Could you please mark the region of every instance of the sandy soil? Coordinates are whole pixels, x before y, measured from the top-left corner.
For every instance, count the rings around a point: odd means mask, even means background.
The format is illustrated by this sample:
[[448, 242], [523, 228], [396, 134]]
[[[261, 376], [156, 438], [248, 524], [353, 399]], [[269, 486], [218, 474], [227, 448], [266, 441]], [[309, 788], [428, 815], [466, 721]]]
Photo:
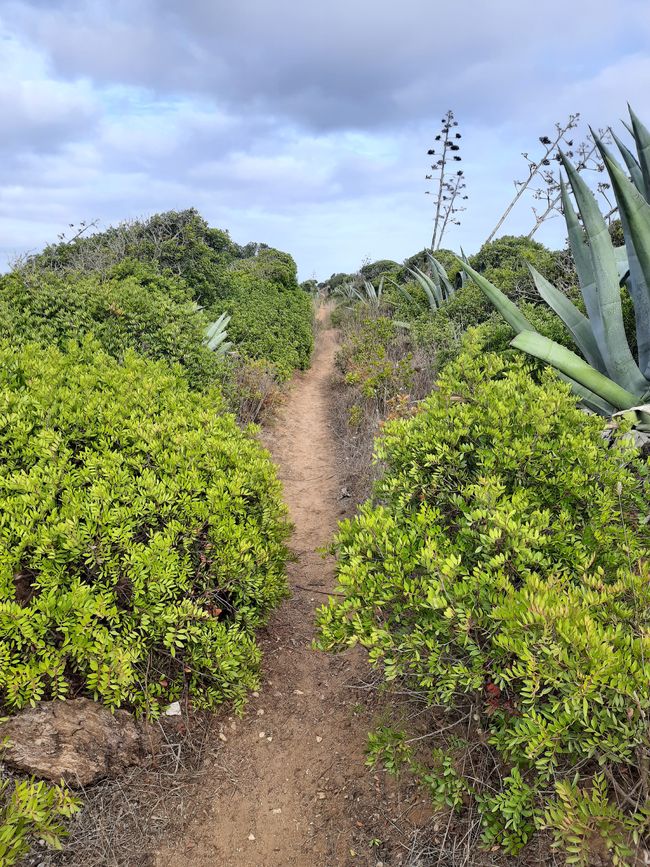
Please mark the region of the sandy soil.
[[338, 475], [335, 447], [329, 423], [330, 386], [336, 348], [336, 333], [325, 325], [320, 331], [311, 369], [298, 377], [281, 418], [264, 437], [278, 466], [295, 530], [291, 544], [298, 559], [288, 568], [293, 595], [274, 616], [261, 640], [264, 655], [263, 688], [251, 699], [243, 720], [224, 717], [221, 723], [223, 745], [203, 779], [203, 792], [197, 795], [195, 815], [183, 839], [168, 843], [156, 856], [156, 867], [183, 865], [234, 865], [252, 867], [291, 867], [301, 865], [381, 865], [383, 844], [372, 836], [380, 819], [379, 802], [391, 804], [386, 778], [373, 775], [364, 765], [366, 738], [377, 714], [376, 698], [367, 700], [352, 687], [367, 675], [367, 664], [361, 651], [335, 656], [312, 649], [314, 609], [324, 601], [334, 582], [332, 562], [316, 550], [330, 542], [338, 521], [351, 505], [341, 494], [344, 481]]

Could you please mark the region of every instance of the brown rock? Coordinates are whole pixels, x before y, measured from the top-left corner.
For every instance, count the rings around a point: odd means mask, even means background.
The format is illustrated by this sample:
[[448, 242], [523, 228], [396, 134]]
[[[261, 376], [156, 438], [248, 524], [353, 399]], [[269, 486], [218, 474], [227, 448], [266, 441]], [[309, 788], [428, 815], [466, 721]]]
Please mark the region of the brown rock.
[[35, 707], [20, 712], [0, 725], [0, 744], [6, 737], [10, 744], [2, 750], [1, 757], [6, 764], [21, 771], [57, 782], [63, 779], [71, 786], [86, 786], [104, 778], [119, 775], [128, 766], [144, 764], [155, 748], [157, 739], [154, 731], [150, 726], [137, 722], [127, 711], [119, 710], [112, 713], [101, 705], [86, 698], [64, 701], [42, 702]]

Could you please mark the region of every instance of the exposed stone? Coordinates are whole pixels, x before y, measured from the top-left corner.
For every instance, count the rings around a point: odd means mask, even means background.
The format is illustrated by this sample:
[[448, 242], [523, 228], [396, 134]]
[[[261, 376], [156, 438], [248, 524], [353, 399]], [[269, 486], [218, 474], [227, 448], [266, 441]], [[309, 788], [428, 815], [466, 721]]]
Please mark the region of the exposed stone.
[[46, 702], [20, 712], [0, 725], [0, 743], [8, 738], [9, 744], [2, 750], [1, 757], [6, 764], [21, 771], [57, 782], [63, 779], [71, 786], [87, 786], [103, 778], [117, 776], [129, 766], [144, 764], [156, 748], [157, 735], [151, 726], [138, 722], [127, 711], [117, 710], [113, 713], [101, 705], [86, 698], [78, 698], [73, 700]]

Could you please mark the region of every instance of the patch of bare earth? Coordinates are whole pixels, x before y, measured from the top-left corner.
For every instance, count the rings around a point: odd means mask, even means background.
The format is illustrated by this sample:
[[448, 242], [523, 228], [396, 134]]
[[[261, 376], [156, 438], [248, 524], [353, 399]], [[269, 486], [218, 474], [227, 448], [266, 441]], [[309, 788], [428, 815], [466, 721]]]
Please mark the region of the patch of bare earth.
[[375, 776], [364, 766], [367, 733], [378, 712], [376, 694], [353, 688], [367, 677], [367, 663], [361, 651], [334, 656], [313, 650], [315, 608], [323, 602], [334, 585], [332, 561], [317, 550], [330, 542], [338, 521], [351, 506], [340, 496], [345, 480], [338, 475], [336, 450], [329, 422], [336, 332], [324, 326], [320, 331], [311, 370], [298, 376], [283, 415], [264, 438], [277, 464], [295, 529], [292, 544], [297, 559], [288, 569], [293, 596], [278, 610], [262, 637], [264, 681], [259, 695], [250, 700], [243, 720], [225, 717], [220, 722], [223, 745], [202, 777], [202, 788], [194, 805], [196, 816], [180, 839], [166, 843], [156, 856], [156, 867], [174, 867], [181, 864], [286, 867], [302, 865], [376, 865], [385, 859], [386, 808], [403, 821], [401, 814], [422, 806], [414, 801], [398, 805], [399, 797], [382, 774]]

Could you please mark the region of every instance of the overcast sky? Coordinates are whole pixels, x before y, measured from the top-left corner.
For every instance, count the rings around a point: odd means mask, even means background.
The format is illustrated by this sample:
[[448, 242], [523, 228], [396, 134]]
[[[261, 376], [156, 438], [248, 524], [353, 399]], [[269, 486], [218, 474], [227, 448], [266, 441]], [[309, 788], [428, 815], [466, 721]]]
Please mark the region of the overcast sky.
[[[596, 128], [619, 123], [628, 101], [650, 125], [650, 0], [549, 0], [545, 4], [514, 0], [402, 0], [398, 3], [373, 0], [25, 0], [0, 0], [0, 265], [15, 253], [37, 249], [72, 223], [97, 219], [104, 225], [165, 210], [195, 206], [212, 225], [228, 229], [236, 242], [262, 241], [293, 253], [302, 279], [356, 269], [365, 258], [403, 259], [430, 242], [433, 198], [424, 194], [429, 149], [445, 111], [452, 107], [459, 123], [469, 199], [460, 227], [454, 227], [443, 245], [472, 252], [480, 246], [514, 193], [513, 181], [528, 174], [521, 152], [539, 153], [539, 138], [574, 111]], [[532, 227], [531, 201], [521, 203], [504, 227], [506, 233], [525, 233]], [[547, 224], [539, 239], [560, 247], [563, 237], [561, 217]]]

